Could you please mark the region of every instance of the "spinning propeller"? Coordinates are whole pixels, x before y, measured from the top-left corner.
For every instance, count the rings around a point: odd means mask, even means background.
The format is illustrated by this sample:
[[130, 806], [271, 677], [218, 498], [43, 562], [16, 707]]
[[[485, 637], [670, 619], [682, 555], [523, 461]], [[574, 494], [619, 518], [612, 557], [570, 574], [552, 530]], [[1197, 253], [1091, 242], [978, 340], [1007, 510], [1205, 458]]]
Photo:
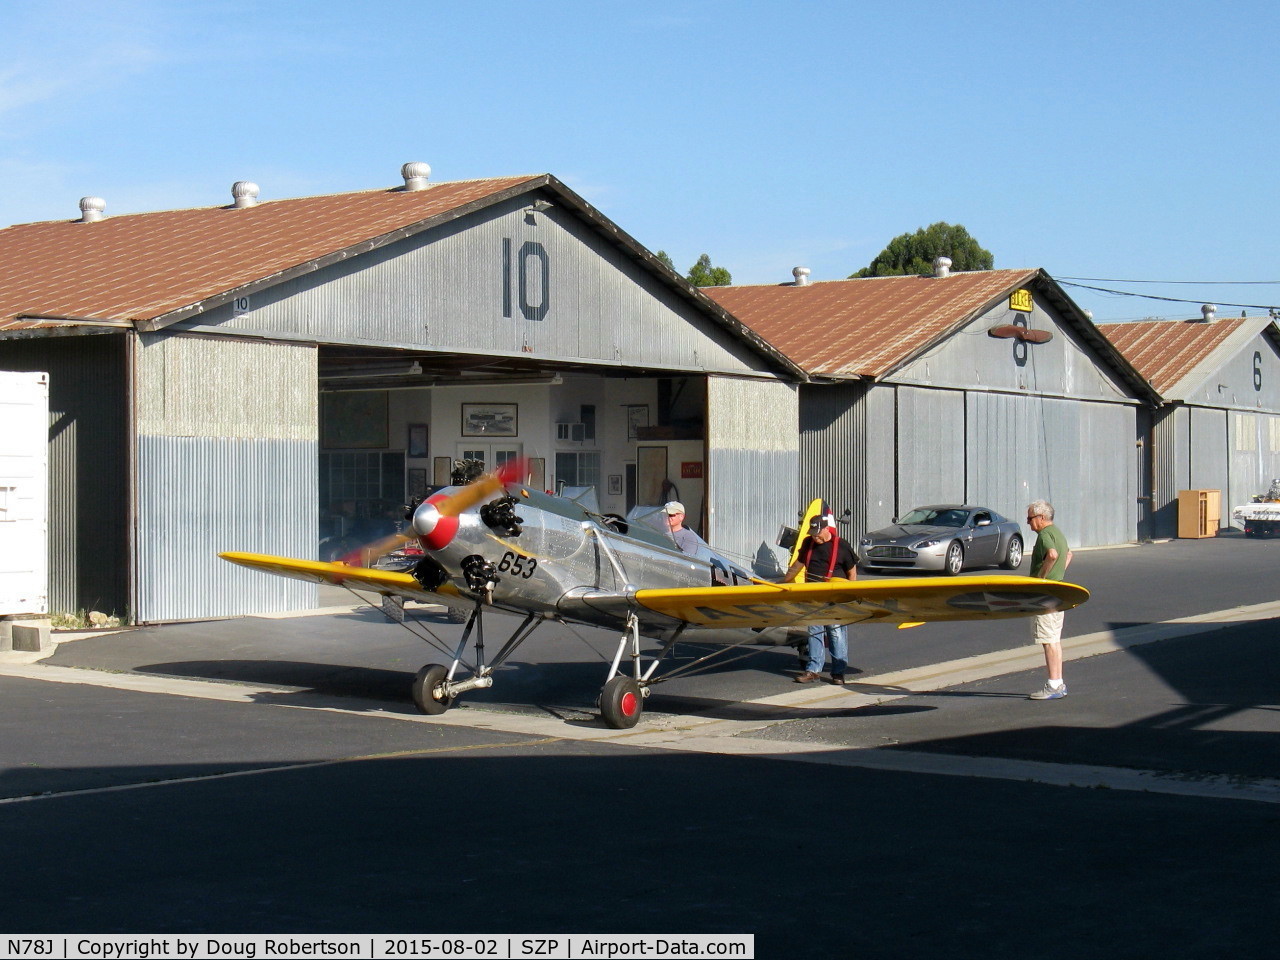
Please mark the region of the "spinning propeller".
[[[368, 567], [381, 557], [419, 537], [427, 549], [439, 550], [451, 542], [459, 527], [459, 515], [504, 488], [506, 484], [517, 481], [526, 475], [528, 461], [522, 457], [504, 462], [495, 472], [484, 474], [450, 493], [439, 493], [427, 499], [414, 511], [408, 532], [394, 534], [353, 550], [338, 561], [349, 565]], [[489, 526], [499, 527], [512, 536], [519, 533], [520, 518], [515, 517], [511, 504], [499, 501], [485, 518]]]

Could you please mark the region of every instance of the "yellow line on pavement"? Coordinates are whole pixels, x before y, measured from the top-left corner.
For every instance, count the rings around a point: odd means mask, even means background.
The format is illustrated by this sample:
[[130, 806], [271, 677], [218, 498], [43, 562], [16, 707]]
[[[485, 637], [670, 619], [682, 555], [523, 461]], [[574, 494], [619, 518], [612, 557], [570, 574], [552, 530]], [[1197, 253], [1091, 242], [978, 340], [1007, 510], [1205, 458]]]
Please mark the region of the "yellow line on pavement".
[[280, 764], [252, 769], [159, 780], [122, 784], [78, 790], [71, 790], [5, 798], [0, 798], [0, 805], [90, 796], [150, 788], [193, 784], [240, 777], [323, 768], [347, 763], [488, 750], [494, 750], [545, 745], [563, 739], [559, 736], [498, 743], [462, 745], [451, 747], [413, 749], [335, 758], [325, 760]]

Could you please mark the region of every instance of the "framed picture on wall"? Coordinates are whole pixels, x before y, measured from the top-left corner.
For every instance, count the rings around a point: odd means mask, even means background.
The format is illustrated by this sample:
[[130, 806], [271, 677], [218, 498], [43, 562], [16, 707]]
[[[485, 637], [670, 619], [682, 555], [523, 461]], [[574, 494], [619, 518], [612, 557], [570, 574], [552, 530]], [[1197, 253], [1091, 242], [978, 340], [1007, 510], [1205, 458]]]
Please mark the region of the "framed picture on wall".
[[647, 404], [639, 404], [637, 405], [626, 405], [627, 438], [632, 441], [638, 439], [639, 429], [649, 425], [649, 408]]
[[428, 425], [420, 424], [409, 424], [407, 430], [406, 456], [410, 458], [426, 458], [428, 454]]
[[449, 484], [449, 477], [453, 472], [453, 461], [446, 457], [436, 457], [432, 462], [435, 469], [431, 482], [438, 487], [447, 487]]
[[638, 503], [645, 505], [661, 505], [669, 499], [666, 494], [668, 451], [665, 446], [639, 447], [637, 451], [637, 469]]
[[622, 475], [609, 475], [608, 480], [608, 491], [609, 495], [617, 496], [622, 494]]
[[427, 492], [427, 472], [425, 468], [410, 468], [407, 472], [407, 494], [409, 498], [418, 497], [425, 497]]
[[490, 403], [482, 404], [471, 404], [463, 403], [461, 407], [461, 436], [466, 437], [510, 437], [518, 435], [518, 405]]

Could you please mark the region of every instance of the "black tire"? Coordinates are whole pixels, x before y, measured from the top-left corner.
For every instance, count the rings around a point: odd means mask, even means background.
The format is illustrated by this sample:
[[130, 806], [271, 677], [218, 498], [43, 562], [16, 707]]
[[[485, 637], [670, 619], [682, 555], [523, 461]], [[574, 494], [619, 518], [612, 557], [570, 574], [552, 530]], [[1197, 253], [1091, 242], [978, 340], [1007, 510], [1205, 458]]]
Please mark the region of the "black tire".
[[448, 674], [448, 668], [438, 664], [428, 664], [419, 671], [413, 683], [412, 691], [414, 703], [422, 714], [437, 715], [444, 713], [453, 703], [453, 697], [438, 697], [435, 690]]
[[616, 676], [605, 684], [600, 697], [601, 715], [607, 726], [614, 729], [627, 729], [635, 726], [643, 712], [643, 696], [639, 683], [631, 677]]
[[963, 568], [964, 550], [959, 541], [952, 541], [948, 547], [944, 563], [944, 572], [950, 576], [955, 576], [959, 574]]
[[1021, 564], [1023, 557], [1023, 541], [1019, 535], [1014, 535], [1010, 540], [1005, 556], [1000, 565], [1002, 569], [1012, 570], [1017, 569]]

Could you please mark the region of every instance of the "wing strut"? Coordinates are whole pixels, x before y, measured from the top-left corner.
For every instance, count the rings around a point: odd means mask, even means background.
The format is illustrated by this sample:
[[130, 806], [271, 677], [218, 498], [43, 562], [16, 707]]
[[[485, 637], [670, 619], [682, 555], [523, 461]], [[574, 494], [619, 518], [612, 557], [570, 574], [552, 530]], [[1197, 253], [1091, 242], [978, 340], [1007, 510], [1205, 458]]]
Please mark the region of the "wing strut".
[[[458, 695], [476, 689], [489, 688], [494, 684], [493, 674], [535, 630], [544, 620], [532, 612], [527, 614], [490, 662], [485, 662], [483, 624], [484, 600], [478, 598], [452, 656], [452, 662], [448, 667], [438, 664], [427, 664], [418, 673], [413, 685], [413, 699], [420, 711], [430, 715], [442, 713], [450, 707]], [[470, 678], [455, 680], [460, 666], [464, 665], [462, 656], [474, 632], [475, 638], [475, 664]]]

